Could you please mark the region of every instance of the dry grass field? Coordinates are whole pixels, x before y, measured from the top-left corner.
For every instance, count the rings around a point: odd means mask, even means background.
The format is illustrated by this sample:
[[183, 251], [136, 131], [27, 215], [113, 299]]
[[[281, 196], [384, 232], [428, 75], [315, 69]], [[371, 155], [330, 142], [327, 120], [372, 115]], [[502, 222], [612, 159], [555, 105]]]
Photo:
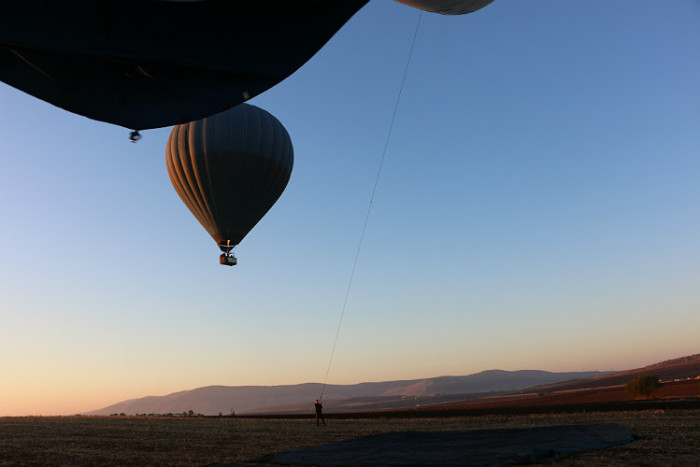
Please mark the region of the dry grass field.
[[199, 465], [242, 462], [270, 453], [324, 444], [345, 439], [395, 431], [422, 431], [509, 428], [594, 423], [615, 423], [630, 427], [643, 435], [643, 439], [621, 446], [571, 456], [555, 464], [563, 466], [700, 466], [700, 410], [649, 410], [645, 411], [519, 415], [456, 416], [433, 418], [385, 418], [327, 419], [328, 425], [319, 427], [309, 419], [196, 418], [110, 417], [0, 417], [0, 465]]

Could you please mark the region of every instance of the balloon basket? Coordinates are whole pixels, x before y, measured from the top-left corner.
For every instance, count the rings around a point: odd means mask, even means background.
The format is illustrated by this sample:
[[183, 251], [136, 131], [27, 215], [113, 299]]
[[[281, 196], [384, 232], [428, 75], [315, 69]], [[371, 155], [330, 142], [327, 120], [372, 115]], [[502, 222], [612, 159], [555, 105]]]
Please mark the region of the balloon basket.
[[222, 265], [233, 266], [237, 264], [237, 258], [231, 254], [221, 254], [220, 257], [220, 264]]

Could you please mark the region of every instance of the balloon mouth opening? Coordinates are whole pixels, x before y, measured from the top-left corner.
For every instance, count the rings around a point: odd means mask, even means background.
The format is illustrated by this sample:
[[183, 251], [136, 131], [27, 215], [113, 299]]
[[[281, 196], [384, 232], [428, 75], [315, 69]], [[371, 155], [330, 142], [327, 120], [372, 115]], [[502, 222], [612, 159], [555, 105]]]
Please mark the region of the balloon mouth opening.
[[231, 243], [230, 240], [226, 240], [228, 241], [223, 241], [219, 243], [219, 247], [221, 251], [225, 253], [229, 253], [232, 249], [233, 250], [236, 245]]

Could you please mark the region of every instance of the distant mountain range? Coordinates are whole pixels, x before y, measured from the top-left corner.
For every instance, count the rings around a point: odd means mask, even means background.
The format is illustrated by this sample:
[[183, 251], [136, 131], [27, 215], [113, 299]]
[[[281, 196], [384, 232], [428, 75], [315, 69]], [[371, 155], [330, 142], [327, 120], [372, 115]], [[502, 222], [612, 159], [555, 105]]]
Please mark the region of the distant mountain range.
[[[578, 372], [556, 373], [532, 370], [510, 371], [490, 370], [466, 376], [448, 376], [411, 380], [380, 382], [369, 382], [351, 385], [326, 385], [324, 392], [324, 407], [327, 412], [362, 405], [370, 399], [375, 402], [379, 399], [392, 404], [402, 401], [411, 406], [415, 406], [421, 398], [447, 395], [484, 394], [518, 390], [523, 388], [600, 375], [605, 372]], [[282, 412], [286, 413], [309, 411], [308, 407], [313, 408], [313, 402], [322, 391], [322, 385], [316, 382], [296, 385], [266, 386], [211, 386], [178, 392], [163, 396], [152, 396], [124, 401], [86, 414], [91, 415], [105, 415], [117, 413], [132, 414], [162, 414], [187, 412], [191, 410], [197, 413], [207, 415], [229, 414], [234, 410], [236, 414]]]
[[[571, 410], [620, 410], [626, 407], [640, 409], [640, 404], [648, 403], [649, 407], [700, 408], [700, 353], [662, 362], [636, 369], [527, 388], [522, 390], [505, 394], [457, 399], [435, 398], [422, 401], [421, 405], [410, 408], [410, 412], [429, 411], [445, 413], [450, 411], [478, 413], [494, 413], [500, 411], [524, 413], [546, 410], [562, 411]], [[637, 376], [643, 374], [658, 376], [662, 384], [650, 400], [641, 401], [627, 393], [625, 385]], [[367, 406], [365, 410], [373, 410]], [[405, 412], [407, 408], [399, 408]]]
[[[638, 374], [656, 374], [666, 381], [693, 378], [700, 376], [700, 353], [651, 365], [642, 368], [617, 372], [576, 372], [556, 373], [533, 370], [510, 371], [492, 370], [464, 376], [448, 376], [411, 380], [360, 383], [352, 385], [327, 385], [324, 390], [324, 410], [328, 412], [343, 412], [403, 409], [451, 403], [507, 393], [532, 393], [607, 387], [624, 384]], [[159, 414], [193, 412], [205, 415], [230, 414], [233, 410], [237, 414], [278, 414], [311, 413], [314, 401], [322, 391], [322, 385], [316, 382], [296, 385], [270, 386], [209, 386], [162, 396], [152, 396], [124, 401], [86, 414], [90, 415], [127, 414]]]
[[546, 389], [556, 390], [567, 389], [567, 390], [587, 388], [607, 387], [617, 385], [623, 385], [630, 381], [634, 376], [641, 374], [655, 374], [663, 381], [684, 380], [697, 378], [700, 374], [700, 354], [696, 354], [652, 364], [641, 368], [617, 372], [613, 372], [589, 378], [585, 378], [578, 380], [552, 384]]

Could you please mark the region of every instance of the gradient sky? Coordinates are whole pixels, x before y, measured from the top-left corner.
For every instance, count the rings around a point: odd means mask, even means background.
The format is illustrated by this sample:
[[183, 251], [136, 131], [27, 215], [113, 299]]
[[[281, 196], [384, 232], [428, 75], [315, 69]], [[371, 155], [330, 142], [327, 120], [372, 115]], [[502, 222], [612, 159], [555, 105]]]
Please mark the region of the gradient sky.
[[[497, 0], [477, 13], [453, 18], [424, 13], [327, 382], [338, 384], [465, 374], [493, 368], [561, 371], [626, 369], [700, 351], [700, 4], [695, 0]], [[288, 129], [295, 147], [295, 172], [282, 198], [237, 249], [238, 267], [219, 267], [217, 246], [177, 197], [165, 170], [164, 151], [170, 128], [147, 131], [136, 145], [129, 142], [127, 129], [73, 115], [0, 83], [0, 415], [71, 414], [96, 409], [122, 400], [212, 385], [273, 385], [323, 381], [363, 223], [418, 16], [417, 10], [386, 0], [373, 0], [344, 26], [318, 54], [284, 82], [250, 101], [274, 114]]]

